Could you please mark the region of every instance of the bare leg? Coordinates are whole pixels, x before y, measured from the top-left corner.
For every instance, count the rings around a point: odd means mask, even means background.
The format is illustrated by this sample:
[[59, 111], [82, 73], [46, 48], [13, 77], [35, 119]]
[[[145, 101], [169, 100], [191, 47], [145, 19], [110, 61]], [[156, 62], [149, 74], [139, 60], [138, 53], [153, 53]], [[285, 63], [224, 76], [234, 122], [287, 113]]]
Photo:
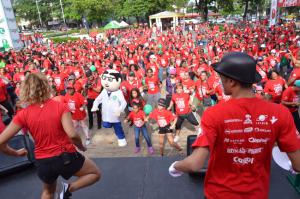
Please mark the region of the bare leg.
[[179, 151], [183, 150], [182, 149], [176, 142], [174, 142], [173, 134], [171, 133], [167, 133], [166, 136], [167, 134], [167, 138], [170, 145], [171, 146], [175, 148]]
[[56, 181], [52, 184], [48, 184], [44, 183], [43, 185], [43, 189], [41, 197], [41, 199], [53, 199], [54, 197], [55, 192], [56, 188], [57, 181], [56, 183]]
[[159, 134], [159, 143], [160, 153], [162, 157], [164, 154], [164, 146], [165, 134]]
[[76, 173], [75, 176], [77, 176], [79, 178], [77, 179], [69, 185], [69, 191], [72, 192], [73, 192], [84, 187], [91, 185], [100, 180], [101, 175], [100, 171], [94, 162], [87, 157], [85, 157], [85, 161], [81, 170]]

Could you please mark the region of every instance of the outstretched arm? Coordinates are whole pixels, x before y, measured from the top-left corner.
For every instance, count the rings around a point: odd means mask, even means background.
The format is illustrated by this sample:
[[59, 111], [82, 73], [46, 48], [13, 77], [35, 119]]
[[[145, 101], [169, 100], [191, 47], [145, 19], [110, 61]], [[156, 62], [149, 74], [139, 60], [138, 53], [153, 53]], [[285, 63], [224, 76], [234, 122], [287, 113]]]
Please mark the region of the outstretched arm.
[[94, 112], [99, 110], [98, 106], [103, 102], [103, 92], [105, 91], [102, 91], [97, 97], [93, 103], [93, 107], [92, 107], [91, 111]]

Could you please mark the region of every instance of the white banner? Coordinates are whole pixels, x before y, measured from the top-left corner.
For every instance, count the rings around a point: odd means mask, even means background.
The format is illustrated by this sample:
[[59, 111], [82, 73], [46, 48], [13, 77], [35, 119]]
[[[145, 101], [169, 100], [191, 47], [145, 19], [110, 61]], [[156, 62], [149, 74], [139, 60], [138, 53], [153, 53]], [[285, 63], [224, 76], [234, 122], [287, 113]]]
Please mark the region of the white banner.
[[23, 47], [23, 43], [20, 39], [20, 37], [13, 10], [10, 0], [0, 0], [0, 48], [5, 48], [6, 50], [12, 48], [16, 49], [20, 49]]
[[272, 26], [276, 24], [277, 16], [277, 0], [272, 0], [271, 4], [270, 17], [270, 24], [268, 25]]

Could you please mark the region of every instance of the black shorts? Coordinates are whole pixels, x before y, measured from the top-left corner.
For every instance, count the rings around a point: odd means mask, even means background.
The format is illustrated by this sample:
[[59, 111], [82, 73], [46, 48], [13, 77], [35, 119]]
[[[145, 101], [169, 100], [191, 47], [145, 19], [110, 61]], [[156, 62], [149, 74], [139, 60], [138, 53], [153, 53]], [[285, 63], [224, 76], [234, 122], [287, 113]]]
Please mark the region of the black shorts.
[[37, 172], [38, 176], [43, 182], [47, 184], [51, 184], [55, 182], [59, 176], [61, 176], [65, 179], [67, 180], [70, 178], [81, 169], [84, 163], [85, 159], [83, 155], [78, 152], [73, 152], [75, 153], [68, 153], [68, 156], [70, 160], [70, 164], [64, 165], [64, 162], [61, 156], [57, 156], [43, 159], [39, 159], [35, 162], [37, 162]]
[[162, 134], [172, 133], [172, 129], [170, 129], [170, 124], [164, 127], [159, 127], [159, 132], [157, 133]]

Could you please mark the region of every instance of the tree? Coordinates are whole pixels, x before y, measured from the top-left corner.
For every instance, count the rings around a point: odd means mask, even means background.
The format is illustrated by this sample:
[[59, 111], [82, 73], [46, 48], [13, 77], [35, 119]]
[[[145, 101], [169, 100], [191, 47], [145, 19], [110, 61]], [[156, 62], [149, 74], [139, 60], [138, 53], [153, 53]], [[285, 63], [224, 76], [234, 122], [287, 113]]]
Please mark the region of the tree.
[[209, 4], [210, 4], [214, 1], [212, 0], [195, 0], [195, 5], [197, 9], [199, 14], [201, 14], [202, 12], [204, 20], [207, 21], [208, 19], [208, 8]]

